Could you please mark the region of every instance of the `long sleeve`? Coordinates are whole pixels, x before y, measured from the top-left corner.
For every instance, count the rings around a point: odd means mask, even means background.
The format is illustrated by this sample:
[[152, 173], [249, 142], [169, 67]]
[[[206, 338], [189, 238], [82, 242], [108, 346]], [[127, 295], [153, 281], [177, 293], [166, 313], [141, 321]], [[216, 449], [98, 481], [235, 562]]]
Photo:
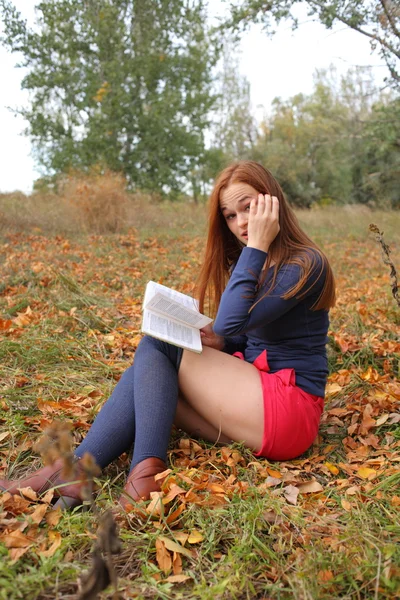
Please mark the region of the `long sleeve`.
[[[267, 256], [266, 252], [253, 248], [244, 247], [227, 286], [222, 296], [217, 316], [214, 325], [214, 331], [219, 335], [226, 337], [245, 333], [274, 321], [290, 310], [300, 301], [295, 297], [285, 300], [281, 297], [299, 281], [301, 268], [297, 265], [284, 265], [279, 271], [274, 289], [254, 307], [249, 314], [250, 309], [258, 298], [262, 297], [265, 292], [265, 288], [256, 293], [256, 287]], [[307, 284], [312, 283], [312, 276]], [[311, 291], [316, 291], [314, 286]]]

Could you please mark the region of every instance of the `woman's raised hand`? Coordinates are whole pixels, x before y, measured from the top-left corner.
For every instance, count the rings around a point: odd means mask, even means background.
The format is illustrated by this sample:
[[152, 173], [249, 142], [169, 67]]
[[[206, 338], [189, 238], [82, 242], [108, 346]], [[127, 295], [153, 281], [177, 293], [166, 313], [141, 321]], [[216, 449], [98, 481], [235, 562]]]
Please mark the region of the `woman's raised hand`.
[[218, 350], [222, 350], [224, 346], [224, 338], [214, 333], [211, 323], [200, 330], [202, 345], [210, 347]]
[[259, 194], [257, 199], [253, 198], [250, 203], [250, 207], [248, 223], [248, 242], [247, 246], [259, 249], [268, 252], [270, 246], [280, 230], [279, 221], [279, 202], [276, 196], [265, 195]]

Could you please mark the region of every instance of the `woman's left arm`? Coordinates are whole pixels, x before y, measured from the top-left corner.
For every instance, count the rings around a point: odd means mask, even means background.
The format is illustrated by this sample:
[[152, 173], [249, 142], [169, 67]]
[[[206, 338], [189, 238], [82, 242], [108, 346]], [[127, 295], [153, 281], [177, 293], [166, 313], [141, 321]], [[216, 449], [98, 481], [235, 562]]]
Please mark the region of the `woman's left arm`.
[[[255, 248], [245, 247], [243, 250], [229, 282], [222, 296], [217, 316], [213, 328], [214, 332], [221, 336], [229, 336], [246, 333], [251, 330], [270, 323], [290, 310], [301, 300], [297, 297], [292, 297], [286, 300], [282, 298], [285, 294], [297, 284], [301, 275], [300, 265], [286, 264], [279, 270], [274, 288], [267, 296], [262, 297], [266, 290], [260, 290], [256, 295], [256, 290], [261, 272], [267, 256], [266, 252]], [[307, 291], [306, 296], [316, 292], [320, 287], [315, 285], [322, 266], [320, 260], [302, 289]], [[262, 298], [249, 313], [250, 309], [257, 300], [257, 297]]]

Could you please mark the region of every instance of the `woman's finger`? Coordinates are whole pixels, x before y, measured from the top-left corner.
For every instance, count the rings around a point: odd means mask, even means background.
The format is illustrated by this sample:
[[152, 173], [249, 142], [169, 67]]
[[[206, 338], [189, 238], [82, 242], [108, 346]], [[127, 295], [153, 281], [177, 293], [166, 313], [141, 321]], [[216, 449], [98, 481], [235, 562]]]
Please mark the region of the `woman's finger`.
[[270, 214], [272, 209], [272, 203], [271, 196], [268, 194], [266, 194], [265, 197], [265, 207], [267, 214]]
[[258, 215], [262, 215], [264, 213], [265, 207], [265, 199], [263, 195], [261, 194], [258, 195], [257, 209], [257, 213]]
[[251, 215], [255, 215], [257, 212], [257, 200], [256, 198], [252, 198], [250, 204], [250, 213]]
[[277, 197], [276, 196], [272, 196], [272, 201], [271, 199], [272, 205], [272, 210], [271, 208], [272, 215], [278, 222], [279, 220], [279, 201]]

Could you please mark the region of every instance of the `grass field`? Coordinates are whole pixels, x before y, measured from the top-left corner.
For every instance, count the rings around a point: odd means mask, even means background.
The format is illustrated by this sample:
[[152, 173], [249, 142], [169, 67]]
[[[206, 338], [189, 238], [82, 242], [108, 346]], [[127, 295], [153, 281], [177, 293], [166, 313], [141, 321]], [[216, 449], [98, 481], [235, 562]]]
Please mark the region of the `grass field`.
[[[298, 214], [303, 227], [322, 246], [332, 262], [338, 285], [338, 303], [332, 312], [329, 347], [330, 375], [325, 409], [318, 439], [312, 448], [298, 460], [276, 463], [256, 459], [238, 443], [228, 447], [215, 446], [174, 431], [170, 449], [171, 474], [165, 483], [163, 513], [143, 516], [118, 517], [122, 551], [111, 558], [118, 579], [99, 598], [223, 599], [268, 599], [397, 598], [400, 593], [400, 420], [399, 411], [400, 389], [400, 311], [390, 292], [389, 268], [382, 261], [379, 247], [367, 229], [372, 221], [384, 232], [395, 264], [400, 271], [400, 213], [373, 212], [355, 207], [332, 207]], [[142, 204], [134, 210], [130, 221], [136, 225], [122, 234], [53, 233], [25, 223], [23, 231], [9, 227], [0, 230], [0, 477], [21, 475], [41, 463], [32, 447], [55, 417], [71, 424], [74, 443], [80, 442], [96, 412], [132, 359], [140, 337], [141, 303], [145, 283], [152, 278], [190, 294], [204, 245], [204, 207]], [[0, 495], [0, 599], [76, 599], [79, 580], [92, 563], [90, 555], [101, 513], [115, 506], [130, 459], [124, 455], [98, 478], [100, 490], [95, 510], [54, 513], [45, 500]]]

